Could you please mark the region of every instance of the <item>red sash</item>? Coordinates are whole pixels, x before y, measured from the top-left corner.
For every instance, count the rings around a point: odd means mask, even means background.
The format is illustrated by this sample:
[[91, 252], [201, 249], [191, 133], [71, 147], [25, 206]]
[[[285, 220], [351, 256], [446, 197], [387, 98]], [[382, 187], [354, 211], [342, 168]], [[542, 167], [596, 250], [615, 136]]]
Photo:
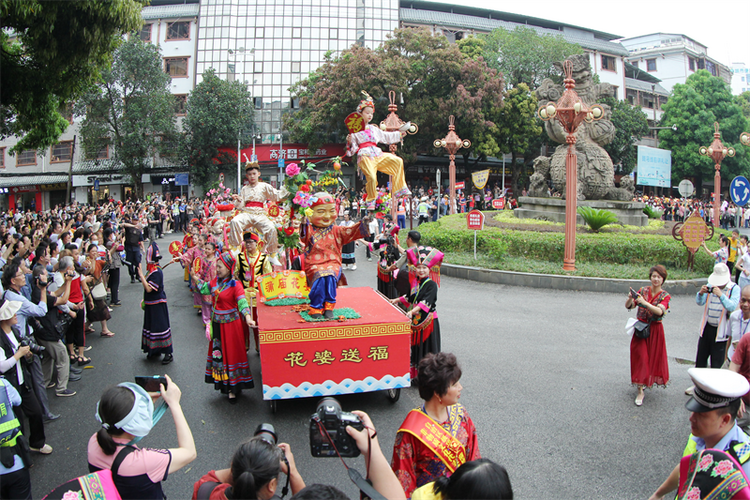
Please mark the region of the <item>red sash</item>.
[[460, 418], [463, 413], [463, 408], [459, 403], [447, 408], [451, 425], [451, 434], [447, 431], [428, 415], [420, 409], [411, 410], [402, 424], [398, 431], [412, 434], [438, 457], [452, 473], [461, 465], [466, 462], [466, 451], [463, 445], [454, 435], [460, 426]]
[[256, 208], [263, 208], [264, 206], [263, 202], [253, 201], [246, 201], [245, 203], [245, 207], [247, 208], [251, 207]]

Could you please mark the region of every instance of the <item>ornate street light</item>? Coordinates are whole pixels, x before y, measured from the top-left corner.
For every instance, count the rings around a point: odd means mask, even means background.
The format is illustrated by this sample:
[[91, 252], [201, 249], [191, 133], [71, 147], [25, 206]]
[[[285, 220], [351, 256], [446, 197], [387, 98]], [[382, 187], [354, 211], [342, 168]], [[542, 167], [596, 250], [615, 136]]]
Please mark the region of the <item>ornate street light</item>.
[[462, 140], [455, 132], [455, 118], [452, 114], [449, 118], [449, 131], [445, 138], [435, 140], [433, 144], [435, 148], [445, 148], [448, 152], [450, 161], [449, 168], [450, 214], [455, 214], [455, 186], [456, 182], [455, 161], [455, 155], [457, 151], [463, 147], [468, 149], [471, 145], [471, 141], [467, 139]]
[[746, 132], [742, 132], [740, 136], [740, 141], [743, 145], [748, 146], [750, 146], [750, 133]]
[[720, 215], [720, 203], [721, 183], [720, 170], [722, 160], [726, 157], [732, 157], [736, 154], [734, 148], [730, 147], [725, 147], [721, 141], [718, 122], [714, 122], [714, 139], [710, 146], [707, 147], [703, 146], [699, 148], [699, 154], [703, 156], [707, 156], [714, 160], [715, 164], [714, 189], [714, 217], [712, 222], [715, 226]]
[[[389, 91], [389, 99], [390, 103], [388, 107], [389, 114], [380, 124], [380, 129], [389, 132], [399, 131], [405, 123], [396, 113], [397, 109], [397, 105], [395, 103], [395, 91]], [[391, 217], [396, 220], [397, 201], [394, 196], [391, 199]], [[411, 125], [407, 131], [408, 134], [413, 135], [418, 132], [418, 125], [412, 122]], [[395, 155], [398, 145], [394, 143], [389, 145], [389, 151]], [[392, 176], [388, 176], [392, 187], [393, 185], [393, 180]], [[411, 218], [411, 205], [410, 208], [410, 220]]]
[[568, 146], [566, 161], [566, 210], [565, 231], [564, 270], [575, 271], [576, 220], [577, 214], [577, 157], [575, 153], [576, 133], [580, 124], [584, 121], [589, 122], [601, 119], [605, 112], [600, 105], [595, 104], [590, 107], [581, 99], [575, 91], [575, 81], [572, 76], [572, 70], [573, 66], [571, 60], [566, 60], [563, 65], [565, 76], [564, 83], [565, 89], [560, 99], [555, 103], [550, 102], [538, 108], [538, 115], [544, 121], [556, 119], [566, 132], [566, 142]]

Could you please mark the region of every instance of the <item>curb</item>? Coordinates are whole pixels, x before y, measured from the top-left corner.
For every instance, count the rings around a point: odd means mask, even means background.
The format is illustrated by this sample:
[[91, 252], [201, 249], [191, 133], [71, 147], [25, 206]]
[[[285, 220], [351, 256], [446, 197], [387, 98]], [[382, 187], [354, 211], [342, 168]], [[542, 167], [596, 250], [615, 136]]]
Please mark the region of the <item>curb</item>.
[[[506, 285], [559, 290], [613, 293], [626, 293], [629, 287], [637, 288], [651, 285], [648, 280], [619, 279], [539, 274], [487, 269], [475, 267], [443, 263], [441, 267], [441, 275], [479, 282]], [[691, 295], [696, 293], [701, 286], [705, 284], [705, 280], [668, 280], [663, 287], [672, 295]]]

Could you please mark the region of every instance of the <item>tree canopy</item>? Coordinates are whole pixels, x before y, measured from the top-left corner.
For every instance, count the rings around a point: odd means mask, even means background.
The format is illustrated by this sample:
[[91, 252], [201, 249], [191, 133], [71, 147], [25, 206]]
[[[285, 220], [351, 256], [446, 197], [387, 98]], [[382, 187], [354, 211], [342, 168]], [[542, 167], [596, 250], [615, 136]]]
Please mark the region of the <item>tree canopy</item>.
[[606, 97], [600, 102], [610, 106], [612, 113], [611, 120], [616, 129], [615, 138], [608, 144], [603, 146], [609, 155], [614, 165], [622, 164], [621, 170], [624, 174], [632, 172], [637, 162], [637, 149], [635, 145], [641, 138], [649, 133], [648, 120], [640, 107], [634, 106], [625, 101], [620, 101], [613, 97]]
[[735, 158], [726, 158], [722, 163], [721, 176], [726, 179], [739, 175], [747, 175], [750, 170], [750, 151], [739, 143], [739, 135], [748, 128], [748, 121], [743, 114], [741, 107], [735, 101], [729, 87], [722, 79], [712, 76], [707, 70], [699, 70], [689, 76], [684, 84], [676, 84], [673, 88], [671, 97], [663, 107], [661, 123], [678, 125], [676, 131], [671, 129], [661, 130], [659, 134], [660, 148], [672, 150], [672, 179], [674, 184], [687, 177], [695, 178], [698, 190], [704, 179], [712, 178], [714, 174], [714, 163], [710, 158], [699, 155], [698, 151], [701, 146], [709, 146], [713, 140], [714, 122], [719, 122], [722, 142], [726, 146], [734, 146], [737, 152]]
[[477, 36], [479, 47], [472, 47], [472, 51], [479, 51], [488, 65], [502, 73], [508, 86], [513, 87], [521, 83], [525, 83], [532, 89], [537, 89], [545, 78], [551, 78], [556, 81], [560, 80], [560, 73], [553, 67], [554, 62], [563, 60], [571, 55], [583, 53], [583, 49], [578, 45], [567, 42], [562, 35], [540, 35], [532, 28], [524, 26], [519, 26], [511, 31], [499, 27], [486, 34], [481, 34]]
[[102, 71], [101, 79], [94, 87], [90, 88], [76, 104], [75, 109], [76, 114], [84, 117], [81, 128], [82, 141], [86, 157], [95, 158], [98, 151], [106, 147], [113, 147], [113, 158], [122, 163], [124, 173], [130, 175], [135, 186], [137, 196], [142, 196], [142, 174], [152, 163], [157, 155], [174, 156], [177, 133], [175, 122], [175, 98], [170, 92], [171, 78], [162, 69], [162, 59], [157, 47], [149, 43], [142, 42], [138, 37], [132, 37], [115, 51], [112, 65]]
[[456, 116], [456, 129], [459, 135], [473, 140], [472, 150], [480, 157], [499, 154], [500, 149], [495, 121], [502, 106], [503, 76], [487, 66], [481, 58], [475, 60], [466, 55], [443, 35], [433, 35], [427, 28], [397, 30], [382, 46], [374, 50], [354, 45], [336, 57], [327, 57], [325, 63], [291, 88], [292, 94], [300, 97], [300, 111], [287, 117], [285, 124], [293, 141], [308, 142], [312, 148], [328, 141], [343, 142], [347, 132], [344, 125], [344, 118], [355, 109], [362, 97], [360, 91], [365, 89], [376, 101], [374, 125], [386, 117], [389, 91], [395, 92], [399, 115], [403, 120], [417, 123], [420, 129], [417, 135], [407, 137], [398, 153], [408, 161], [415, 159], [417, 152], [437, 152], [432, 145], [434, 140], [446, 135], [449, 115]]
[[123, 34], [137, 29], [142, 25], [141, 10], [147, 0], [78, 0], [71, 2], [32, 0], [1, 0], [0, 5], [0, 65], [3, 74], [0, 89], [0, 139], [13, 135], [20, 137], [18, 144], [12, 148], [12, 152], [28, 149], [43, 149], [55, 143], [70, 123], [60, 111], [80, 96], [89, 85], [96, 81], [101, 71], [110, 62], [112, 53], [121, 41]]
[[219, 153], [220, 146], [236, 146], [238, 139], [244, 143], [253, 125], [254, 111], [250, 94], [246, 85], [238, 81], [231, 82], [220, 79], [215, 73], [214, 69], [210, 68], [203, 73], [202, 80], [189, 95], [186, 107], [186, 116], [183, 122], [184, 144], [182, 148], [185, 162], [190, 166], [190, 170], [194, 183], [205, 187], [216, 178], [217, 164], [236, 161], [236, 155], [230, 157]]

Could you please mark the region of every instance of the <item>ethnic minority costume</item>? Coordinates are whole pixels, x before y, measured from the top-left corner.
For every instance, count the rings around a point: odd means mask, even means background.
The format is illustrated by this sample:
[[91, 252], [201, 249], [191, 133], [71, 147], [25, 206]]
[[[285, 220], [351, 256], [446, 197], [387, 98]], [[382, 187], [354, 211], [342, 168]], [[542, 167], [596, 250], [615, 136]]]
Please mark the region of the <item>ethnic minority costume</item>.
[[[203, 258], [203, 250], [196, 245], [194, 245], [187, 250], [179, 257], [181, 265], [182, 264], [189, 276], [190, 269], [191, 269], [196, 258]], [[200, 293], [195, 288], [191, 280], [188, 285], [193, 293], [193, 307], [200, 310], [202, 303], [202, 299]]]
[[220, 257], [230, 271], [230, 277], [221, 281], [215, 277], [210, 283], [200, 282], [198, 288], [203, 295], [210, 295], [213, 299], [213, 305], [211, 321], [211, 339], [209, 343], [205, 374], [205, 382], [214, 385], [215, 389], [225, 394], [231, 392], [237, 395], [241, 390], [253, 388], [254, 384], [249, 366], [245, 344], [245, 331], [243, 327], [243, 320], [246, 315], [251, 313], [242, 283], [232, 278], [236, 262], [230, 252], [224, 252]]
[[[391, 466], [408, 498], [412, 495], [413, 490], [431, 482], [442, 476], [449, 476], [463, 463], [481, 458], [478, 447], [478, 441], [476, 429], [466, 410], [460, 403], [447, 407], [448, 421], [437, 422], [427, 415], [424, 405], [411, 411], [398, 430], [394, 446]], [[435, 446], [435, 442], [441, 443]]]
[[[183, 237], [183, 248], [185, 252], [191, 248], [195, 247], [195, 244], [193, 236], [190, 232]], [[189, 273], [190, 273], [190, 269], [187, 265], [184, 268], [184, 281], [189, 283], [192, 290], [192, 286]]]
[[152, 291], [144, 291], [143, 306], [144, 312], [141, 349], [150, 358], [156, 357], [161, 354], [170, 355], [173, 351], [170, 323], [162, 269], [157, 263], [161, 257], [156, 243], [152, 242], [148, 249], [146, 255], [148, 274], [145, 278]]
[[[384, 153], [377, 144], [396, 144], [402, 141], [401, 131], [385, 132], [373, 124], [368, 124], [362, 131], [350, 134], [347, 139], [347, 147], [346, 156], [357, 157], [357, 165], [366, 179], [366, 188], [367, 196], [366, 201], [374, 201], [377, 196], [377, 171], [393, 176], [392, 193], [394, 197], [408, 196], [411, 194], [405, 183], [403, 159], [391, 153]], [[361, 101], [357, 108], [359, 113], [367, 107], [374, 108], [374, 103], [371, 97], [365, 93], [366, 99]]]
[[[300, 226], [300, 242], [304, 248], [304, 269], [310, 289], [309, 295], [310, 303], [310, 314], [320, 314], [321, 310], [333, 311], [336, 301], [336, 292], [337, 284], [341, 275], [341, 249], [345, 244], [370, 235], [366, 226], [361, 221], [350, 227], [345, 227], [332, 225], [327, 227], [317, 227], [308, 222]], [[318, 193], [312, 207], [322, 204], [333, 204], [333, 199], [328, 193]]]
[[259, 182], [254, 186], [246, 185], [239, 191], [242, 205], [238, 214], [230, 221], [229, 242], [232, 247], [241, 245], [244, 232], [250, 227], [257, 229], [263, 236], [268, 254], [275, 254], [278, 249], [278, 239], [276, 226], [267, 216], [264, 206], [266, 200], [277, 202], [287, 197], [288, 193], [284, 187], [279, 190], [264, 182]]
[[[253, 319], [256, 323], [256, 326], [252, 328], [257, 351], [259, 347], [259, 332], [257, 324], [258, 320], [257, 313], [257, 284], [256, 279], [261, 276], [272, 272], [272, 266], [267, 256], [257, 248], [255, 253], [251, 255], [248, 254], [244, 244], [237, 256], [237, 270], [235, 275], [242, 284], [247, 302], [251, 306]], [[259, 238], [257, 234], [250, 232], [245, 234], [244, 238], [250, 238], [259, 243]], [[249, 346], [249, 333], [246, 339], [246, 345]]]
[[[201, 294], [196, 287], [196, 291], [195, 293], [200, 299], [202, 319], [206, 328], [206, 337], [210, 339], [211, 310], [212, 312], [212, 300], [211, 296], [206, 296]], [[202, 265], [198, 274], [199, 279], [204, 282], [210, 282], [216, 278], [216, 263], [215, 259], [210, 261], [207, 259], [202, 259]]]
[[[342, 246], [342, 264], [346, 266], [347, 265], [356, 265], [355, 250], [355, 241], [352, 241]], [[340, 224], [341, 227], [350, 227], [355, 225], [355, 222], [351, 220], [347, 221], [342, 221]]]
[[[436, 308], [437, 295], [440, 277], [439, 268], [443, 259], [443, 253], [430, 247], [414, 247], [407, 250], [407, 256], [411, 289], [408, 299], [404, 296], [400, 297], [400, 303], [408, 310], [419, 307], [418, 313], [412, 317], [411, 358], [411, 374], [412, 378], [416, 377], [419, 361], [429, 353], [439, 353], [441, 348], [441, 333]], [[430, 275], [420, 280], [416, 275], [416, 265], [425, 265], [430, 268]]]
[[[650, 388], [654, 385], [665, 387], [669, 380], [669, 372], [664, 330], [662, 322], [663, 315], [658, 317], [653, 315], [644, 307], [639, 306], [637, 310], [637, 319], [642, 322], [649, 323], [649, 337], [644, 339], [633, 334], [630, 347], [631, 382], [635, 385]], [[656, 296], [651, 296], [651, 287], [643, 287], [637, 292], [647, 301], [655, 306], [663, 305], [666, 312], [669, 308], [670, 294], [663, 290]]]

